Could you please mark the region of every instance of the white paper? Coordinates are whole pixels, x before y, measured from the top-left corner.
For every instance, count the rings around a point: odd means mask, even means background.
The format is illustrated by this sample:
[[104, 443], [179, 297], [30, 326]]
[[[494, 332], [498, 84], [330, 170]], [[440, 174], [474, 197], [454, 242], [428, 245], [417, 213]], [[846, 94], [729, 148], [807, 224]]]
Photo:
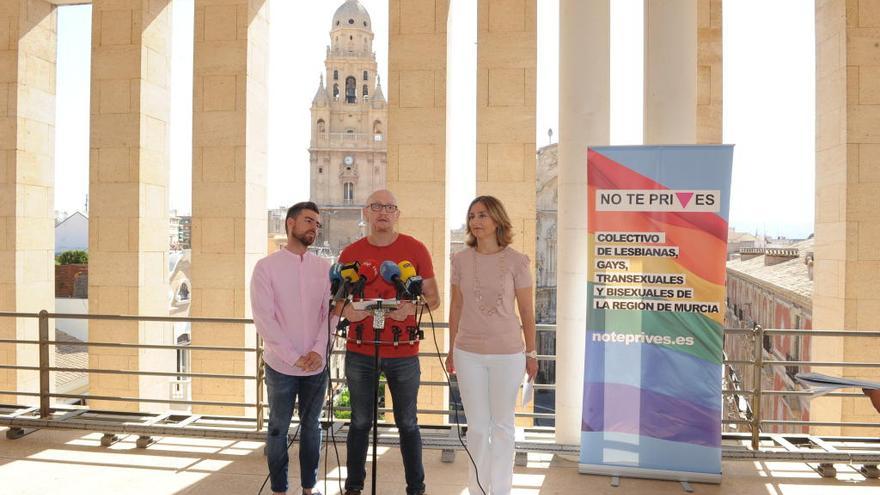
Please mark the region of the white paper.
[[798, 373], [795, 377], [801, 385], [815, 396], [820, 396], [838, 389], [855, 387], [859, 388], [874, 389], [880, 389], [880, 383], [866, 380], [854, 379], [825, 375], [817, 373]]
[[381, 304], [381, 306], [386, 308], [395, 309], [399, 306], [400, 301], [393, 299], [365, 299], [363, 300], [353, 301], [348, 304], [356, 310], [363, 311], [369, 311]]
[[522, 386], [522, 398], [521, 405], [524, 407], [532, 401], [534, 397], [534, 383], [530, 378], [526, 374]]

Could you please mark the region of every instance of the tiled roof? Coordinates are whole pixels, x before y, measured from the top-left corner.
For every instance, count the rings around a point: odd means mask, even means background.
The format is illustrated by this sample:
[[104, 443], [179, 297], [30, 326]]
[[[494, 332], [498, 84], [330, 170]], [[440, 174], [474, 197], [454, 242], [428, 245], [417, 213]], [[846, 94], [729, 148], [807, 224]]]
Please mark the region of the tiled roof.
[[[88, 355], [86, 346], [58, 344], [55, 351], [56, 365], [54, 366], [68, 368], [88, 368]], [[56, 389], [60, 390], [67, 384], [85, 377], [87, 373], [69, 372], [55, 372], [55, 383]], [[61, 342], [82, 342], [82, 341], [61, 330], [56, 329], [55, 336], [55, 340]]]
[[727, 262], [728, 272], [735, 276], [740, 275], [753, 279], [768, 288], [790, 293], [808, 301], [812, 298], [813, 288], [813, 282], [809, 276], [808, 268], [805, 263], [806, 253], [813, 251], [814, 239], [807, 239], [785, 247], [799, 250], [799, 257], [785, 261], [769, 266], [765, 266], [765, 256], [761, 255], [744, 261], [738, 258]]

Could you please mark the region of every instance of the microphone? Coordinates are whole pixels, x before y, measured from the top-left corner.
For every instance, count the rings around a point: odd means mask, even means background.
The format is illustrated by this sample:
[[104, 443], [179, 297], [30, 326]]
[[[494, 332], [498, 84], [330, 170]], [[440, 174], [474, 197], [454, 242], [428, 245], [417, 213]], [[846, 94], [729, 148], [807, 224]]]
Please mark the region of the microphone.
[[371, 283], [378, 278], [379, 274], [379, 270], [377, 267], [377, 261], [368, 259], [361, 262], [358, 271], [359, 276], [365, 280], [364, 284], [366, 285]]
[[400, 270], [400, 275], [401, 281], [405, 283], [408, 279], [412, 277], [418, 275], [414, 266], [409, 260], [404, 260], [400, 262], [399, 261], [398, 266]]
[[351, 291], [350, 292], [354, 297], [364, 298], [364, 287], [374, 281], [378, 276], [378, 270], [376, 267], [376, 262], [372, 260], [366, 260], [359, 262], [354, 262], [348, 265], [344, 265], [341, 270], [342, 276], [350, 282]]
[[360, 264], [356, 261], [354, 262], [340, 265], [339, 270], [341, 276], [346, 282], [351, 283], [355, 283], [360, 280], [359, 269]]
[[414, 266], [409, 260], [402, 260], [398, 265], [401, 272], [401, 278], [404, 284], [405, 291], [413, 299], [417, 299], [422, 293], [423, 280], [421, 276], [418, 276]]
[[416, 275], [409, 278], [405, 284], [406, 291], [413, 299], [417, 299], [418, 297], [422, 295], [423, 279], [421, 276]]
[[350, 263], [338, 263], [338, 270], [342, 281], [335, 295], [335, 299], [346, 299], [350, 295], [354, 295], [359, 285], [361, 278], [358, 272], [360, 263], [355, 261]]
[[338, 293], [342, 287], [339, 286], [343, 285], [343, 279], [340, 272], [340, 263], [335, 263], [331, 265], [329, 272], [329, 278], [331, 282], [331, 294], [334, 299], [341, 299]]
[[380, 274], [385, 281], [395, 286], [397, 293], [397, 299], [404, 299], [406, 296], [406, 290], [402, 281], [401, 280], [401, 271], [397, 264], [389, 260], [385, 260], [380, 267]]

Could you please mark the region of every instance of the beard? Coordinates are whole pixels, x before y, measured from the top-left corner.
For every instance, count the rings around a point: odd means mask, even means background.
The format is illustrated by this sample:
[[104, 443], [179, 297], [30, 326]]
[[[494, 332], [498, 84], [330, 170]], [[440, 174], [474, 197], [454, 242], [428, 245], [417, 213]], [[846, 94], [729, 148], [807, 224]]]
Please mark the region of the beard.
[[308, 246], [312, 245], [317, 238], [317, 234], [313, 232], [307, 231], [302, 233], [294, 233], [293, 236], [296, 239], [304, 246], [308, 247]]

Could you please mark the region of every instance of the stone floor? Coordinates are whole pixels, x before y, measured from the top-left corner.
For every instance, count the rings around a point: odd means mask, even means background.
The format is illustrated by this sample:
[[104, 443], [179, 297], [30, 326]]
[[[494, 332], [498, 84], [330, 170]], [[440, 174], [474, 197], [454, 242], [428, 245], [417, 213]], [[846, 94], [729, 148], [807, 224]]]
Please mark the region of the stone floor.
[[[15, 441], [5, 439], [5, 429], [0, 428], [0, 494], [22, 495], [35, 494], [207, 494], [257, 494], [267, 472], [261, 443], [187, 438], [163, 438], [146, 449], [135, 448], [136, 437], [129, 436], [110, 447], [101, 447], [99, 433], [42, 430]], [[750, 494], [784, 495], [831, 494], [858, 495], [880, 494], [880, 480], [866, 480], [850, 466], [838, 465], [837, 479], [823, 479], [807, 464], [797, 463], [731, 461], [723, 463], [724, 476], [722, 485], [692, 484], [696, 494]], [[684, 494], [683, 486], [675, 482], [623, 479], [617, 488], [611, 486], [609, 477], [578, 474], [576, 461], [540, 454], [530, 454], [528, 466], [515, 469], [514, 494]], [[438, 450], [425, 450], [425, 462], [428, 493], [432, 495], [455, 495], [466, 493], [467, 458], [460, 452], [453, 464], [441, 463]], [[379, 452], [379, 493], [404, 494], [404, 486], [399, 454], [396, 450], [382, 447]], [[339, 471], [331, 444], [327, 476], [322, 462], [319, 489], [327, 495], [339, 493]], [[297, 487], [297, 470], [294, 466], [291, 485]], [[344, 465], [344, 443], [339, 445], [339, 455]], [[267, 486], [261, 493], [270, 493]]]

